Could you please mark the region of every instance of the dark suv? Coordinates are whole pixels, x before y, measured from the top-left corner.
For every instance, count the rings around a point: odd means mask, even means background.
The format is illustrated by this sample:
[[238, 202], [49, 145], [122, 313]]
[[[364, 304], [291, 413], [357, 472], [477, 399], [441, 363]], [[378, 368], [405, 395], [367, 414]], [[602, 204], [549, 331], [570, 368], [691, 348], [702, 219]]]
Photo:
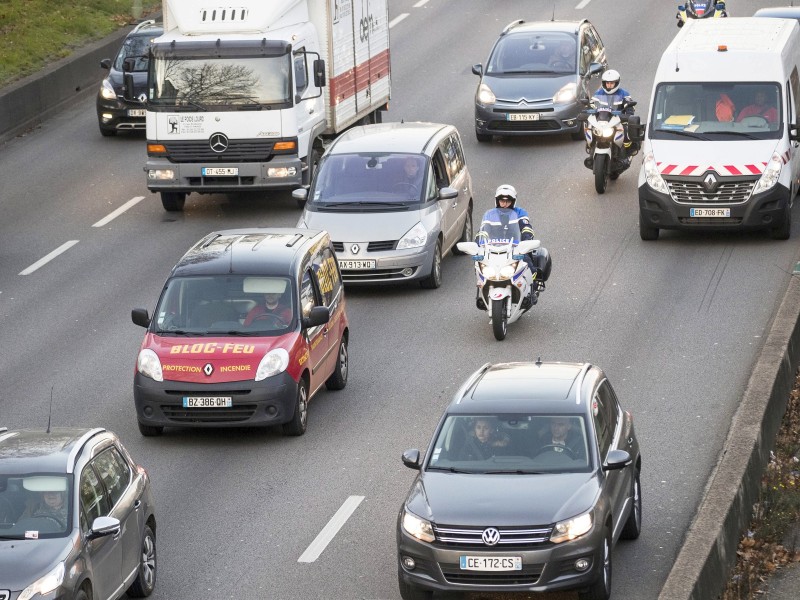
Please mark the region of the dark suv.
[[472, 72], [481, 78], [475, 96], [475, 119], [476, 135], [479, 142], [491, 141], [492, 136], [520, 136], [570, 133], [574, 140], [583, 140], [583, 126], [576, 118], [583, 108], [582, 99], [590, 98], [599, 87], [598, 77], [607, 67], [606, 51], [598, 32], [590, 22], [585, 19], [581, 21], [551, 21], [537, 22], [513, 21], [503, 30], [491, 51], [485, 67], [479, 63], [472, 66]]
[[[153, 39], [161, 35], [163, 30], [161, 25], [152, 20], [148, 20], [137, 25], [126, 37], [115, 59], [103, 59], [99, 65], [104, 69], [109, 70], [109, 74], [101, 83], [96, 102], [99, 129], [103, 136], [115, 136], [118, 131], [145, 130], [145, 119], [146, 114], [144, 104], [140, 99], [146, 95], [147, 77], [150, 44]], [[125, 100], [123, 92], [123, 68], [128, 59], [134, 83], [134, 93], [130, 96], [138, 100], [134, 101]]]
[[640, 452], [630, 412], [623, 411], [606, 375], [599, 367], [588, 364], [538, 361], [534, 363], [487, 364], [470, 376], [444, 412], [424, 459], [418, 450], [407, 450], [402, 457], [405, 465], [419, 472], [400, 511], [397, 523], [399, 586], [403, 600], [430, 600], [433, 591], [537, 592], [577, 588], [581, 600], [607, 600], [611, 594], [612, 549], [619, 538], [638, 538], [641, 527]]
[[118, 597], [126, 590], [129, 597], [146, 597], [153, 592], [156, 579], [155, 515], [149, 477], [144, 468], [135, 463], [116, 435], [104, 429], [54, 429], [48, 432], [0, 428], [0, 584], [0, 600], [47, 599], [83, 600]]

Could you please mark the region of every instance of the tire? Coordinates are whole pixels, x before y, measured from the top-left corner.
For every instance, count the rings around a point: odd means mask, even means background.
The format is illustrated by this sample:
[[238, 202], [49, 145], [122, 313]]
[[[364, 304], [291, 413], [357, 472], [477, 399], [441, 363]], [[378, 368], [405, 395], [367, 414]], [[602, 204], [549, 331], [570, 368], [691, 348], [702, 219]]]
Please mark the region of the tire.
[[138, 427], [141, 434], [146, 437], [154, 437], [159, 436], [163, 434], [163, 426], [154, 426], [143, 424], [142, 422], [138, 422]]
[[578, 130], [580, 131], [570, 133], [570, 136], [571, 140], [576, 141], [581, 141], [585, 139], [585, 135], [583, 129]]
[[594, 162], [593, 169], [595, 184], [595, 188], [598, 194], [603, 194], [606, 189], [609, 175], [608, 170], [608, 155], [602, 154], [596, 154], [594, 157]]
[[[310, 155], [308, 168], [306, 171], [306, 176], [304, 179], [304, 185], [310, 185], [312, 181], [318, 167], [319, 161], [321, 157], [321, 153], [318, 148], [313, 148]], [[297, 202], [300, 204], [300, 201]]]
[[787, 207], [785, 216], [782, 225], [770, 231], [771, 238], [777, 240], [786, 240], [790, 238], [791, 232], [791, 208]]
[[603, 550], [604, 562], [601, 575], [588, 589], [579, 592], [579, 600], [609, 600], [611, 595], [611, 587], [612, 569], [610, 532], [605, 533]]
[[307, 431], [308, 405], [308, 384], [302, 377], [298, 383], [297, 394], [294, 411], [291, 420], [282, 427], [284, 435], [291, 436], [301, 436]]
[[432, 600], [433, 596], [433, 592], [412, 586], [406, 583], [403, 579], [402, 574], [398, 573], [398, 586], [402, 600]]
[[632, 540], [638, 538], [641, 532], [642, 501], [639, 470], [637, 469], [635, 472], [632, 484], [633, 506], [630, 514], [624, 525], [620, 535], [620, 539]]
[[[472, 209], [472, 205], [470, 204], [467, 211], [464, 225], [460, 239], [456, 242], [469, 242], [473, 241], [474, 234], [473, 230]], [[452, 250], [455, 255], [462, 255], [465, 253], [458, 249], [457, 245], [454, 245]]]
[[640, 212], [639, 220], [640, 238], [644, 241], [654, 241], [658, 239], [659, 235], [659, 229], [655, 227], [650, 227], [644, 224], [645, 218]]
[[141, 562], [138, 568], [137, 577], [126, 592], [128, 596], [138, 598], [150, 596], [155, 588], [157, 569], [157, 559], [155, 535], [149, 526], [146, 525], [144, 529], [141, 549], [142, 557]]
[[420, 281], [420, 286], [425, 289], [436, 289], [440, 287], [442, 282], [442, 259], [441, 240], [437, 240], [434, 252], [431, 271], [430, 275]]
[[492, 323], [493, 333], [496, 340], [501, 341], [505, 338], [507, 331], [507, 326], [506, 303], [507, 299], [501, 300], [492, 300], [492, 304], [491, 308], [492, 314]]
[[343, 335], [339, 346], [339, 350], [337, 356], [336, 366], [333, 373], [326, 381], [326, 386], [328, 390], [340, 390], [345, 388], [347, 381], [349, 370], [349, 363], [348, 344], [347, 337]]
[[73, 600], [90, 600], [90, 599], [86, 592], [83, 588], [80, 588], [73, 598]]
[[479, 143], [487, 143], [492, 141], [492, 135], [490, 134], [485, 134], [479, 133], [476, 129], [476, 138]]
[[186, 193], [176, 192], [160, 192], [163, 208], [169, 212], [178, 212], [183, 211], [186, 198]]
[[118, 134], [117, 133], [116, 129], [111, 129], [100, 127], [99, 129], [102, 136], [105, 137], [114, 137]]

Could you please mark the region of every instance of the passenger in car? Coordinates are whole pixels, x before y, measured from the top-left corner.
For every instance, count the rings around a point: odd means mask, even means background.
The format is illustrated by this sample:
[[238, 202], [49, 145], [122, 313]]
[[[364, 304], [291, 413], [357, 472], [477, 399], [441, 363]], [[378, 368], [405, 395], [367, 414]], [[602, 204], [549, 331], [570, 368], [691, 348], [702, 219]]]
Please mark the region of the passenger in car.
[[472, 427], [460, 452], [457, 460], [485, 460], [497, 455], [507, 455], [510, 441], [509, 437], [499, 431], [497, 420], [492, 417], [476, 417], [473, 422]]

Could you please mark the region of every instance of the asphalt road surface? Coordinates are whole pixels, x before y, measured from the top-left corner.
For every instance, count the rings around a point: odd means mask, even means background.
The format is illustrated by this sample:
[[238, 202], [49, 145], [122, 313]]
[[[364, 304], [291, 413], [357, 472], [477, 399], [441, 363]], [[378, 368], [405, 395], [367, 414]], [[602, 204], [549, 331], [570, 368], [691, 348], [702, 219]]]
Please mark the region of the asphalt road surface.
[[[595, 194], [591, 172], [583, 166], [584, 144], [562, 137], [500, 141], [479, 145], [474, 138], [472, 103], [477, 80], [470, 65], [484, 61], [499, 31], [513, 19], [591, 19], [603, 36], [612, 65], [623, 73], [623, 85], [639, 100], [644, 122], [657, 58], [677, 31], [672, 4], [657, 0], [535, 3], [503, 0], [391, 1], [393, 97], [386, 120], [424, 120], [454, 123], [462, 133], [475, 186], [475, 218], [493, 204], [492, 192], [501, 182], [515, 185], [537, 233], [554, 258], [553, 274], [538, 306], [510, 327], [506, 341], [495, 342], [484, 314], [474, 308], [473, 265], [467, 257], [446, 257], [443, 287], [431, 292], [416, 287], [347, 289], [351, 327], [351, 379], [343, 392], [321, 392], [311, 404], [307, 435], [289, 439], [272, 430], [168, 431], [162, 438], [144, 439], [138, 433], [132, 399], [133, 370], [143, 331], [130, 322], [131, 307], [153, 307], [170, 268], [192, 243], [213, 229], [249, 226], [294, 226], [300, 214], [288, 192], [259, 197], [190, 196], [183, 214], [167, 214], [144, 184], [144, 136], [100, 137], [92, 99], [86, 99], [0, 150], [0, 340], [0, 424], [13, 427], [45, 427], [52, 390], [54, 425], [104, 426], [115, 431], [152, 475], [157, 503], [159, 574], [155, 598], [397, 599], [394, 520], [414, 475], [399, 460], [404, 448], [424, 448], [443, 409], [466, 376], [487, 361], [536, 360], [594, 361], [606, 370], [625, 407], [633, 413], [643, 452], [644, 532], [638, 541], [619, 543], [614, 553], [614, 598], [656, 598], [699, 501], [769, 323], [798, 257], [799, 214], [789, 242], [772, 241], [766, 234], [696, 235], [664, 231], [655, 244], [639, 240], [636, 181], [640, 158], [601, 196]], [[312, 543], [331, 520], [341, 526], [325, 545]], [[746, 2], [748, 13], [771, 2]]]

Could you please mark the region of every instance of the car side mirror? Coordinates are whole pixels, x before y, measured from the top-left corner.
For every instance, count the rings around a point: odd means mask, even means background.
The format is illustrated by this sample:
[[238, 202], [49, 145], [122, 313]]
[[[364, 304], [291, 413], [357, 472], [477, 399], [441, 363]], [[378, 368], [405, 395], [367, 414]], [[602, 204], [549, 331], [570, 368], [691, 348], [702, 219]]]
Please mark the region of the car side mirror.
[[316, 306], [311, 309], [309, 316], [302, 319], [302, 325], [304, 329], [306, 329], [328, 323], [330, 319], [329, 308], [322, 306]]
[[483, 68], [481, 63], [479, 63], [473, 65], [471, 71], [472, 69], [472, 73], [480, 77], [483, 75]]
[[403, 464], [407, 467], [416, 470], [420, 470], [421, 466], [421, 455], [419, 450], [415, 449], [411, 449], [403, 452], [402, 457]]
[[587, 73], [589, 77], [594, 76], [599, 74], [605, 70], [605, 68], [603, 64], [599, 62], [592, 62], [589, 66], [588, 72]]
[[474, 256], [481, 253], [480, 246], [475, 242], [467, 241], [469, 242], [458, 242], [456, 245], [459, 251], [465, 254]]
[[111, 59], [109, 58], [105, 58], [100, 61], [100, 67], [107, 70], [110, 70], [111, 66]]
[[632, 459], [630, 455], [627, 451], [616, 449], [609, 451], [605, 462], [602, 467], [604, 471], [620, 470], [628, 466], [632, 463]]
[[315, 87], [320, 88], [326, 86], [326, 74], [325, 63], [324, 59], [315, 59], [313, 62], [313, 67], [314, 83]]
[[796, 124], [789, 124], [789, 139], [792, 141], [796, 141], [800, 140], [800, 127]]
[[92, 526], [87, 535], [88, 539], [91, 540], [111, 535], [115, 535], [119, 533], [121, 529], [120, 521], [116, 518], [105, 516], [100, 516], [93, 521]]
[[298, 201], [306, 201], [308, 196], [308, 190], [305, 188], [297, 188], [292, 191], [292, 198]]
[[438, 196], [440, 200], [454, 199], [458, 196], [458, 192], [456, 189], [449, 187], [444, 187], [439, 189]]
[[131, 314], [132, 322], [135, 324], [148, 329], [151, 321], [147, 309], [143, 308], [133, 308]]

